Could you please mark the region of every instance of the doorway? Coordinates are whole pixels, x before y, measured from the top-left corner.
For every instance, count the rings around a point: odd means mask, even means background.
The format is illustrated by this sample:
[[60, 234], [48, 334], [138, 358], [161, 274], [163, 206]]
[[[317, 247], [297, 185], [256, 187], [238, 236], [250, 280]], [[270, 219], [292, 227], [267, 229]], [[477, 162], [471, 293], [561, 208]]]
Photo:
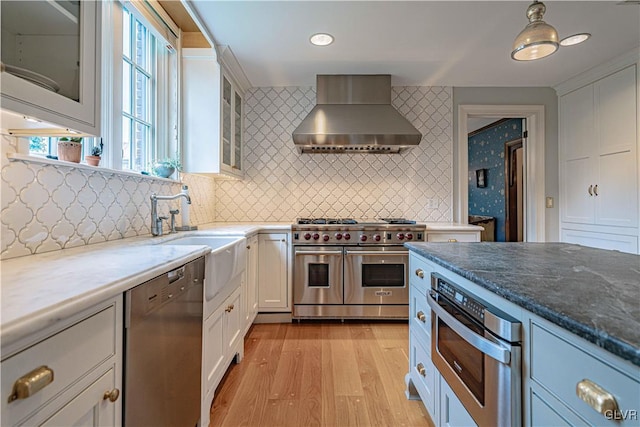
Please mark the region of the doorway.
[[468, 164], [469, 174], [468, 197], [469, 223], [483, 226], [485, 230], [481, 233], [481, 241], [524, 241], [524, 209], [526, 200], [524, 196], [525, 181], [524, 162], [526, 127], [526, 120], [521, 118], [469, 118], [468, 123]]
[[521, 117], [526, 119], [528, 136], [526, 140], [526, 146], [523, 152], [523, 215], [523, 241], [534, 242], [545, 242], [545, 167], [544, 154], [545, 136], [544, 105], [458, 105], [457, 143], [456, 151], [457, 159], [457, 172], [455, 176], [454, 191], [454, 220], [463, 223], [467, 223], [469, 214], [468, 199], [469, 176], [468, 153], [468, 119], [475, 117], [492, 117], [496, 120], [506, 117]]

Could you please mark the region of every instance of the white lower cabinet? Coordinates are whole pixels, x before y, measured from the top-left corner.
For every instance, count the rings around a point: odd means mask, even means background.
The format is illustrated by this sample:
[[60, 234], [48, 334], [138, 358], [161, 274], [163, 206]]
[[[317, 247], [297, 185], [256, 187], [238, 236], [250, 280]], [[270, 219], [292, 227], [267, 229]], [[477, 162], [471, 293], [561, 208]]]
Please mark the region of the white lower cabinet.
[[[23, 340], [24, 349], [7, 355], [1, 362], [1, 426], [37, 425], [60, 426], [118, 426], [122, 424], [122, 400], [120, 393], [122, 386], [122, 342], [123, 326], [122, 295], [77, 315], [67, 322], [61, 322], [58, 330], [52, 330], [50, 334], [35, 341], [29, 337]], [[31, 392], [21, 398], [9, 400], [19, 382], [31, 388]]]
[[242, 295], [240, 286], [204, 321], [203, 335], [203, 358], [202, 391], [201, 426], [208, 426], [210, 409], [216, 388], [233, 359], [237, 356], [236, 361], [240, 363], [244, 352], [244, 321], [242, 307]]
[[477, 426], [470, 414], [469, 414], [455, 394], [451, 389], [443, 378], [439, 376], [439, 387], [440, 391], [439, 400], [439, 419], [437, 423], [438, 426], [457, 427], [466, 427]]
[[258, 274], [259, 248], [258, 235], [247, 237], [247, 263], [245, 275], [244, 289], [243, 293], [245, 302], [244, 307], [245, 322], [244, 331], [246, 333], [257, 316], [259, 303], [258, 296]]
[[258, 281], [259, 311], [264, 312], [280, 312], [291, 311], [288, 270], [289, 244], [289, 233], [261, 233], [259, 236], [259, 254]]
[[449, 242], [453, 243], [458, 242], [480, 242], [481, 238], [481, 230], [457, 231], [431, 231], [427, 230], [426, 235], [426, 242]]

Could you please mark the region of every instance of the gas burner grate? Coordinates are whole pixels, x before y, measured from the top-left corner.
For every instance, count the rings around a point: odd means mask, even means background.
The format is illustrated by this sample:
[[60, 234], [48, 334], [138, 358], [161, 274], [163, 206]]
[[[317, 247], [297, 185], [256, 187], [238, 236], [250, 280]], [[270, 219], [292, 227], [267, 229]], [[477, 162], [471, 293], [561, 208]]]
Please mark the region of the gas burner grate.
[[389, 224], [416, 224], [416, 221], [403, 218], [379, 218], [380, 220], [385, 222]]
[[310, 224], [314, 225], [335, 224], [358, 224], [357, 220], [349, 218], [299, 218], [295, 221], [299, 224], [306, 225]]

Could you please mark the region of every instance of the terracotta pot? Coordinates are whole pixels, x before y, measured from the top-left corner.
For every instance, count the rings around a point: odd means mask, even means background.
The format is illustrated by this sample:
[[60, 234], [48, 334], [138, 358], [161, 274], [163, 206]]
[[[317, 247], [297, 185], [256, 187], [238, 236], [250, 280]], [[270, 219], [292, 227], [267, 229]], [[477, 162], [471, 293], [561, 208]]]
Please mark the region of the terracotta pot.
[[86, 155], [85, 158], [87, 164], [93, 166], [98, 166], [101, 159], [101, 157], [100, 156]]
[[82, 147], [82, 143], [73, 142], [67, 141], [58, 142], [58, 159], [71, 162], [79, 163], [81, 159]]

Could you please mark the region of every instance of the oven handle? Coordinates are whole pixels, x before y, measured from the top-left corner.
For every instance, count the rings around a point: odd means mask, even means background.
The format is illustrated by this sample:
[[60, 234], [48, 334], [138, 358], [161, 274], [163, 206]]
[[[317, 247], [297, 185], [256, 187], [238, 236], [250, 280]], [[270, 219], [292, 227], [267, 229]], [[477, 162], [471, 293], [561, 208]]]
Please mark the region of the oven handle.
[[342, 255], [342, 251], [295, 251], [295, 255], [313, 255], [317, 256], [332, 255]]
[[500, 362], [506, 365], [510, 364], [510, 350], [503, 347], [473, 332], [456, 319], [439, 305], [434, 299], [432, 295], [428, 294], [427, 299], [429, 305], [435, 314], [443, 320], [450, 328], [471, 345], [483, 353]]
[[391, 256], [408, 256], [408, 251], [350, 251], [348, 250], [344, 253], [348, 256], [374, 256], [378, 255]]

